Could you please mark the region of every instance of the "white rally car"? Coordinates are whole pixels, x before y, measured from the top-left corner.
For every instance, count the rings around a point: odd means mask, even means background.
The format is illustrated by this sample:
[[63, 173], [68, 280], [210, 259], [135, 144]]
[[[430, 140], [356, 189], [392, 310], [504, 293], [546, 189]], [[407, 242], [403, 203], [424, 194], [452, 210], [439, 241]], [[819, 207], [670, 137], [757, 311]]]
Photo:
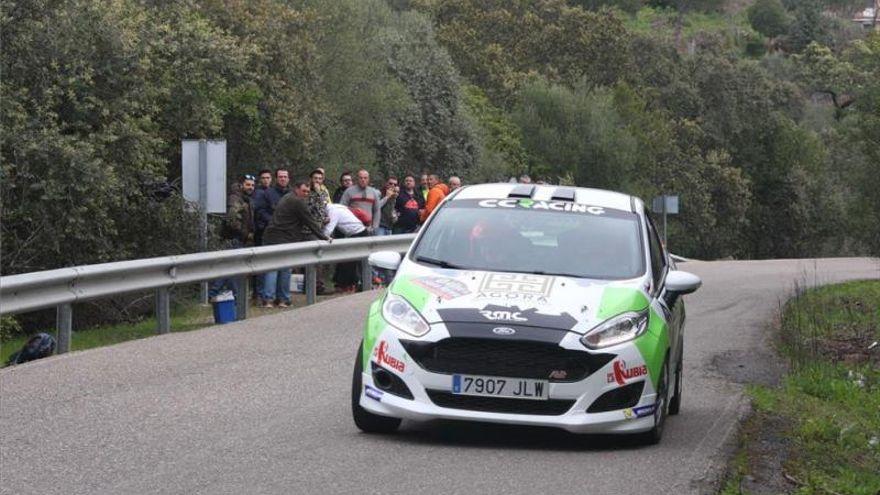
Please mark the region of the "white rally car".
[[374, 253], [369, 260], [374, 266], [398, 271], [386, 292], [371, 306], [354, 368], [352, 403], [355, 424], [366, 432], [391, 432], [404, 420], [446, 419], [558, 427], [576, 433], [642, 433], [648, 442], [659, 442], [667, 414], [677, 414], [681, 401], [684, 304], [681, 295], [695, 291], [702, 282], [694, 275], [676, 270], [642, 201], [629, 195], [594, 189], [533, 185], [491, 184], [462, 188], [448, 197], [430, 218], [404, 258], [393, 252]]

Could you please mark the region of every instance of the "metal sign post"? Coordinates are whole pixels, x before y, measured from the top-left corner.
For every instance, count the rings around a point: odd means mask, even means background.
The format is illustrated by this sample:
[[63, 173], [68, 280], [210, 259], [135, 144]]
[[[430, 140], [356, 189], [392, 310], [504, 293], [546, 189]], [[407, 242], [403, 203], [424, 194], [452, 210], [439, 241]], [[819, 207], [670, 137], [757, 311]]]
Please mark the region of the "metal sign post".
[[[198, 143], [198, 172], [199, 192], [198, 196], [199, 212], [199, 230], [198, 234], [199, 244], [199, 251], [203, 252], [207, 251], [208, 224], [207, 219], [207, 191], [208, 187], [207, 170], [207, 142], [201, 139]], [[208, 303], [208, 283], [204, 281], [200, 283], [200, 292], [199, 301], [203, 304]]]
[[679, 195], [664, 195], [653, 198], [652, 203], [652, 211], [655, 213], [663, 213], [663, 243], [668, 249], [667, 234], [667, 215], [675, 215], [679, 213]]
[[[182, 164], [183, 194], [185, 199], [197, 205], [199, 215], [198, 240], [199, 248], [201, 252], [207, 251], [208, 243], [208, 213], [226, 213], [226, 140], [206, 140], [182, 140]], [[200, 301], [207, 304], [207, 282], [202, 282], [200, 289]]]

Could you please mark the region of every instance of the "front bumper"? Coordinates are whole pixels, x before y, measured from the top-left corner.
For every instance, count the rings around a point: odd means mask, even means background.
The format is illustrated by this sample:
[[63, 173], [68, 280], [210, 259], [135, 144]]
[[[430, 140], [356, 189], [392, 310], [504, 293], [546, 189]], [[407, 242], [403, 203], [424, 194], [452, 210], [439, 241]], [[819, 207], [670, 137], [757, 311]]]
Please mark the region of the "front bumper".
[[[575, 433], [634, 433], [646, 431], [653, 427], [652, 407], [656, 395], [648, 375], [637, 376], [622, 383], [613, 379], [615, 363], [625, 361], [630, 366], [638, 366], [643, 360], [633, 344], [623, 344], [610, 350], [618, 357], [578, 381], [550, 381], [549, 386], [549, 399], [562, 406], [561, 413], [534, 402], [547, 402], [518, 399], [507, 400], [523, 404], [522, 412], [501, 411], [465, 409], [438, 405], [438, 394], [449, 398], [452, 385], [452, 374], [432, 372], [425, 369], [408, 353], [397, 337], [397, 332], [389, 329], [383, 333], [370, 354], [371, 358], [362, 374], [361, 407], [374, 414], [418, 421], [445, 419], [496, 423], [556, 427]], [[637, 402], [629, 407], [601, 412], [587, 413], [588, 409], [600, 396], [640, 380], [645, 382]], [[412, 395], [412, 400], [383, 390], [375, 384], [372, 369], [379, 367], [400, 379]], [[578, 340], [579, 334], [572, 333], [559, 344], [562, 348], [587, 353]], [[506, 376], [498, 373], [485, 372], [491, 376]], [[529, 414], [537, 408], [543, 409], [537, 414]]]

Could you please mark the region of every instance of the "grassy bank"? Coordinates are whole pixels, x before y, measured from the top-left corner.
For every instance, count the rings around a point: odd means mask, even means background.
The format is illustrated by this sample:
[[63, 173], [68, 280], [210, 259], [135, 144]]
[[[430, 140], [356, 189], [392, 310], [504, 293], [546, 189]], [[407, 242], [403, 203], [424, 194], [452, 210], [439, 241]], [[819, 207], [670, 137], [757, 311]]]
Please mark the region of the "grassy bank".
[[[107, 325], [81, 330], [74, 329], [71, 346], [72, 351], [82, 350], [105, 346], [156, 335], [157, 322], [155, 318], [146, 318], [138, 322]], [[201, 305], [194, 302], [182, 302], [172, 309], [171, 332], [190, 331], [214, 325], [212, 307], [205, 305]], [[11, 338], [0, 343], [0, 367], [4, 367], [10, 356], [21, 348], [30, 336], [38, 332], [34, 331], [27, 335]], [[275, 313], [305, 306], [305, 295], [300, 293], [292, 293], [292, 307], [286, 310], [277, 308], [266, 309], [252, 304], [249, 309], [249, 317], [256, 317]], [[337, 294], [329, 294], [316, 297], [318, 302], [340, 296]], [[47, 328], [42, 331], [55, 336], [55, 328]]]
[[778, 388], [750, 387], [755, 413], [743, 427], [740, 450], [731, 463], [731, 475], [723, 489], [723, 494], [748, 493], [769, 489], [776, 493], [821, 494], [854, 494], [875, 495], [880, 493], [880, 345], [874, 343], [880, 340], [880, 281], [863, 281], [830, 286], [800, 292], [785, 307], [781, 319], [779, 351], [791, 363], [790, 371]]
[[[157, 322], [155, 318], [147, 318], [135, 323], [127, 323], [101, 326], [73, 332], [71, 347], [72, 351], [81, 350], [110, 345], [126, 341], [148, 337], [156, 335]], [[211, 308], [193, 303], [181, 307], [172, 312], [171, 327], [173, 332], [193, 330], [207, 326], [213, 323]], [[11, 355], [19, 350], [28, 339], [30, 335], [15, 337], [3, 342], [0, 346], [0, 366], [4, 366]], [[43, 330], [47, 333], [55, 335], [55, 330], [51, 328]]]

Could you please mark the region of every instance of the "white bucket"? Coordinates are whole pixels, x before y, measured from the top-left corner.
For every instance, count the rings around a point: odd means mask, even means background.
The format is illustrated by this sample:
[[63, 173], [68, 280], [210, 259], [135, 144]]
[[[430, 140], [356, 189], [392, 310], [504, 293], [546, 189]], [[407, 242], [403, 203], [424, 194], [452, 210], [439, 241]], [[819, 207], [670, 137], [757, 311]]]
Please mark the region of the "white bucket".
[[291, 292], [302, 293], [304, 292], [304, 274], [291, 274], [290, 284], [290, 288]]

